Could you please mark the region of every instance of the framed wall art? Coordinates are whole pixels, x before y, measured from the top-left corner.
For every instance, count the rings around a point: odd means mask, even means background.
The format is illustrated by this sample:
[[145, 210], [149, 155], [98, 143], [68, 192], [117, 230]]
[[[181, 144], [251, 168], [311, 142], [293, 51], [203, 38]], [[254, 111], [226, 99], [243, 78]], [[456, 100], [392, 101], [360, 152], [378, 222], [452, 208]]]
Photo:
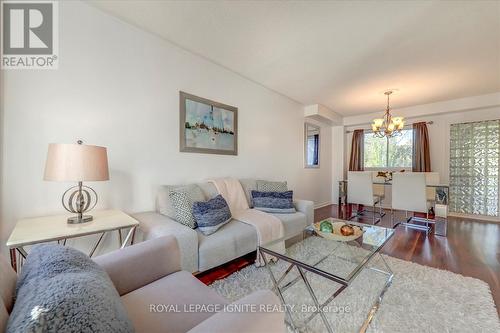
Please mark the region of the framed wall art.
[[186, 93], [181, 91], [180, 94], [180, 152], [187, 152], [232, 155], [237, 155], [237, 130], [238, 126], [237, 119], [238, 108]]

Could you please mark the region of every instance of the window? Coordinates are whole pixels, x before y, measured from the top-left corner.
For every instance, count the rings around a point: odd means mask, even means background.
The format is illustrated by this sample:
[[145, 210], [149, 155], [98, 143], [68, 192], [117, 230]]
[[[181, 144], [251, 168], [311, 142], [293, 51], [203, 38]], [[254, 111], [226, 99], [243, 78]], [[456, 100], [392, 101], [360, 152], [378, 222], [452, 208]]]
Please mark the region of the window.
[[413, 130], [408, 129], [406, 130], [402, 130], [401, 135], [390, 138], [380, 138], [374, 137], [373, 133], [364, 133], [364, 164], [365, 168], [411, 168], [412, 164], [412, 154]]
[[450, 125], [450, 210], [459, 213], [493, 216], [499, 216], [499, 196], [500, 120], [455, 124]]

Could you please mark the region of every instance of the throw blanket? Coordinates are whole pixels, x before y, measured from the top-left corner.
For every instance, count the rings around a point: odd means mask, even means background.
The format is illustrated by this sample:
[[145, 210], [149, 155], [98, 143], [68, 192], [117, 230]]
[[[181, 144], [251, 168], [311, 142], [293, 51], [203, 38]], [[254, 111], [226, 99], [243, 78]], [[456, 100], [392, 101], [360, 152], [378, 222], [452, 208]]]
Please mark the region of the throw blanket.
[[[281, 220], [274, 216], [261, 211], [249, 208], [244, 191], [239, 181], [233, 178], [222, 178], [209, 181], [213, 183], [217, 190], [224, 198], [227, 202], [233, 218], [239, 221], [253, 226], [256, 230], [258, 238], [258, 246], [269, 243], [276, 240], [284, 237], [284, 229]], [[285, 253], [285, 247], [284, 240], [273, 245], [270, 249], [278, 253]], [[256, 265], [261, 267], [266, 263], [263, 261], [258, 247]]]

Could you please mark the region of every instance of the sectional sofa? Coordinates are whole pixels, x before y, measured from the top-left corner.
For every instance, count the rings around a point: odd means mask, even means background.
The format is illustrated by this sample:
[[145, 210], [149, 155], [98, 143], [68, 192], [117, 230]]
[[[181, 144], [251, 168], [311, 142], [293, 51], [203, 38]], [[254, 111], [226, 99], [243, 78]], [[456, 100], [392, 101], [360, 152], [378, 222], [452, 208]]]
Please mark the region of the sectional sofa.
[[[257, 250], [257, 233], [253, 226], [238, 221], [234, 219], [213, 234], [206, 236], [196, 229], [192, 229], [175, 221], [175, 216], [172, 212], [172, 204], [169, 197], [169, 190], [181, 186], [161, 186], [157, 194], [156, 211], [138, 213], [133, 216], [140, 221], [140, 230], [137, 236], [138, 240], [147, 240], [169, 235], [174, 236], [177, 240], [180, 248], [182, 269], [193, 273], [205, 271]], [[308, 225], [313, 223], [314, 215], [313, 201], [294, 200], [294, 205], [297, 211], [289, 214], [275, 214], [283, 223], [286, 240], [298, 234]], [[251, 207], [251, 191], [257, 189], [257, 181], [253, 179], [241, 179], [240, 182], [245, 193], [246, 199]], [[191, 184], [189, 186], [199, 186], [206, 200], [210, 199], [218, 194], [215, 187], [212, 183], [207, 182], [203, 183]]]

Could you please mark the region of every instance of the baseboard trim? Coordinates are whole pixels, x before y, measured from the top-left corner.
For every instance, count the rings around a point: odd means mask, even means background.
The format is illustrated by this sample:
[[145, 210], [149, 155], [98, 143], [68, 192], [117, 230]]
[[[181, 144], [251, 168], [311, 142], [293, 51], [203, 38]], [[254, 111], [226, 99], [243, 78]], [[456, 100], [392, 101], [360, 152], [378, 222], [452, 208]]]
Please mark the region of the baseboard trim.
[[481, 215], [466, 214], [460, 213], [450, 212], [449, 211], [448, 216], [470, 219], [479, 220], [491, 222], [495, 222], [500, 223], [500, 217], [487, 216]]
[[334, 204], [331, 201], [329, 202], [322, 203], [320, 204], [314, 205], [314, 209], [316, 209], [331, 205]]

